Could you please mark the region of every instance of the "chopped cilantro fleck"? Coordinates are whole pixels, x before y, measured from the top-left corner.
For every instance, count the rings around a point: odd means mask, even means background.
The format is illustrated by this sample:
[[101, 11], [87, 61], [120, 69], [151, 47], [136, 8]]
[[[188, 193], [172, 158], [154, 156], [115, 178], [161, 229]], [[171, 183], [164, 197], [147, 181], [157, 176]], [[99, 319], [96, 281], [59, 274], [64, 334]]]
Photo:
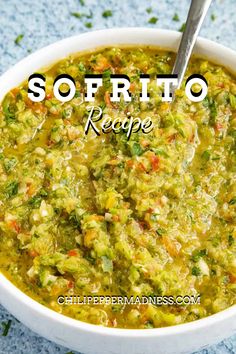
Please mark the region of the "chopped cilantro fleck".
[[19, 34], [15, 39], [15, 41], [14, 41], [16, 45], [18, 45], [19, 46], [24, 37], [24, 34]]
[[82, 13], [76, 12], [71, 12], [71, 15], [79, 19], [83, 18], [84, 17], [88, 19], [91, 19], [93, 16], [93, 14], [91, 10], [90, 10], [89, 14]]
[[81, 94], [79, 90], [76, 90], [74, 98], [77, 98], [81, 96]]
[[142, 154], [143, 152], [143, 150], [139, 143], [136, 142], [135, 141], [131, 147], [131, 152], [132, 156], [138, 156]]
[[230, 234], [228, 237], [228, 242], [229, 246], [232, 246], [234, 243], [234, 239], [232, 235]]
[[102, 15], [104, 18], [107, 18], [112, 16], [112, 11], [111, 10], [107, 10], [103, 12]]
[[197, 276], [199, 276], [201, 273], [201, 271], [199, 267], [195, 266], [192, 268], [192, 275]]
[[148, 321], [145, 323], [145, 328], [150, 329], [150, 328], [154, 328], [154, 326], [152, 322]]
[[158, 20], [158, 18], [156, 17], [151, 17], [148, 22], [148, 23], [152, 24], [156, 24]]
[[42, 200], [42, 196], [37, 194], [38, 195], [33, 196], [31, 199], [30, 198], [28, 202], [32, 207], [37, 208], [40, 206]]
[[161, 228], [158, 228], [156, 231], [156, 233], [160, 236], [162, 236], [165, 232], [165, 230]]
[[186, 23], [183, 23], [179, 29], [180, 32], [184, 32], [186, 27]]
[[7, 322], [3, 322], [2, 324], [3, 328], [2, 336], [7, 336], [10, 328], [11, 326], [12, 320], [8, 320]]
[[216, 17], [215, 14], [211, 14], [211, 20], [214, 21], [215, 21]]
[[154, 148], [153, 151], [154, 151], [156, 155], [161, 156], [168, 158], [170, 156], [165, 152], [167, 151], [162, 150], [164, 149]]
[[5, 117], [7, 125], [8, 124], [10, 124], [14, 122], [15, 120], [15, 114], [14, 110], [11, 106], [6, 104], [3, 101], [3, 110]]
[[209, 161], [210, 159], [211, 154], [210, 153], [208, 150], [206, 150], [202, 153], [201, 157], [206, 161]]
[[217, 109], [215, 101], [213, 101], [213, 99], [207, 96], [206, 96], [202, 102], [202, 103], [204, 107], [209, 109], [210, 113], [210, 121], [208, 122], [212, 125], [215, 125], [216, 121], [217, 111]]
[[85, 26], [88, 28], [92, 28], [93, 26], [91, 22], [87, 22], [86, 24], [85, 22]]
[[17, 181], [13, 181], [9, 183], [8, 183], [6, 187], [6, 193], [5, 191], [7, 198], [10, 198], [16, 195], [18, 192], [19, 183]]
[[176, 12], [172, 18], [172, 20], [177, 22], [181, 20], [180, 19], [179, 16]]
[[110, 86], [110, 77], [112, 73], [110, 68], [109, 68], [105, 70], [104, 70], [102, 74], [103, 78], [104, 86], [107, 90]]
[[81, 13], [77, 12], [72, 12], [71, 15], [77, 18], [81, 18], [82, 17]]
[[199, 250], [195, 252], [194, 252], [191, 258], [192, 261], [195, 262], [199, 261], [199, 259], [207, 254], [206, 249], [201, 249], [203, 250]]
[[236, 197], [235, 197], [233, 198], [229, 201], [229, 204], [232, 205], [236, 204]]
[[152, 11], [152, 8], [150, 7], [149, 6], [146, 10], [146, 11], [149, 15]]
[[79, 62], [78, 67], [80, 71], [85, 73], [86, 71], [86, 69], [83, 63], [81, 62]]

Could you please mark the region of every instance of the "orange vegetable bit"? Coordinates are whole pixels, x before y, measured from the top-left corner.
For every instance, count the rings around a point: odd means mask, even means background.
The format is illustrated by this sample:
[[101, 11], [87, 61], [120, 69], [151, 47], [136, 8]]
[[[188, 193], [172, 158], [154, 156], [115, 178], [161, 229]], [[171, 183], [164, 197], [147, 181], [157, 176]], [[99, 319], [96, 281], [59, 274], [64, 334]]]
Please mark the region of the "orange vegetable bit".
[[77, 256], [78, 255], [78, 251], [75, 249], [71, 249], [73, 250], [68, 251], [68, 255], [71, 256]]
[[110, 100], [110, 95], [109, 91], [106, 91], [104, 96], [104, 100], [107, 106], [108, 107], [112, 108], [113, 106]]
[[39, 255], [37, 251], [33, 250], [30, 250], [29, 253], [30, 257], [34, 258], [38, 256]]
[[175, 257], [178, 256], [180, 249], [179, 245], [176, 241], [172, 240], [171, 239], [171, 238], [165, 235], [165, 236], [162, 237], [162, 241], [167, 251], [170, 255], [171, 257]]
[[104, 70], [109, 68], [111, 66], [106, 57], [102, 56], [99, 56], [97, 59], [97, 60], [94, 66], [93, 67], [94, 70], [99, 72], [103, 72]]
[[236, 284], [236, 275], [230, 274], [229, 275], [229, 279], [230, 283], [235, 284]]
[[21, 229], [20, 225], [19, 224], [16, 220], [11, 220], [9, 223], [10, 228], [18, 234], [20, 233]]
[[159, 169], [160, 159], [159, 157], [153, 154], [153, 155], [150, 156], [150, 160], [152, 168], [153, 171], [157, 171]]

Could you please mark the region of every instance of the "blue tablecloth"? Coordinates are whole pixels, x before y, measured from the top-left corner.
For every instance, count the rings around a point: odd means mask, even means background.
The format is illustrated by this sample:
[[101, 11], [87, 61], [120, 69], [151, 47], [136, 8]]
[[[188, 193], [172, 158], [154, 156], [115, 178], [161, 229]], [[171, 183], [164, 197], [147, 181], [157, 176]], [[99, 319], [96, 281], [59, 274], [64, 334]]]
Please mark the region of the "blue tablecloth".
[[[110, 27], [143, 26], [178, 30], [185, 20], [190, 1], [186, 0], [177, 1], [173, 0], [96, 0], [69, 0], [65, 1], [59, 0], [0, 0], [0, 74], [31, 52], [53, 42], [63, 38], [90, 30]], [[68, 353], [68, 349], [58, 346], [35, 334], [17, 321], [6, 311], [0, 305], [0, 327], [2, 322], [6, 322], [11, 318], [12, 324], [6, 337], [2, 336], [0, 328], [0, 353], [11, 354]], [[214, 0], [200, 35], [221, 43], [236, 50], [236, 13], [236, 0]], [[205, 354], [217, 354], [236, 353], [236, 335], [210, 348], [198, 353]], [[102, 15], [105, 10], [112, 10], [112, 16], [106, 17]], [[75, 12], [88, 15], [80, 18], [70, 15]], [[150, 17], [158, 18], [156, 24], [149, 24]], [[179, 21], [172, 20], [175, 14], [179, 16]], [[17, 36], [19, 44], [15, 43]], [[23, 35], [21, 41], [19, 35]]]

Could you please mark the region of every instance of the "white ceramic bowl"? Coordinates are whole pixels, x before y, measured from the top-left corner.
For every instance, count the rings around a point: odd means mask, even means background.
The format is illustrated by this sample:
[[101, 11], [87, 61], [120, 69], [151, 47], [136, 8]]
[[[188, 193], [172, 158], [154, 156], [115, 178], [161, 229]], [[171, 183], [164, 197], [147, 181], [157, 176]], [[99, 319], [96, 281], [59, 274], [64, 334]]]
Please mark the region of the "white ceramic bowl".
[[[233, 334], [236, 330], [236, 305], [219, 313], [197, 321], [170, 327], [153, 329], [137, 330], [116, 329], [93, 325], [72, 319], [57, 313], [41, 305], [26, 295], [0, 274], [0, 301], [4, 307], [29, 328], [43, 336], [57, 343], [86, 354], [151, 354], [155, 353], [170, 354], [190, 353], [195, 350], [204, 348], [209, 345]], [[0, 100], [12, 88], [19, 84], [31, 74], [41, 68], [47, 66], [72, 53], [88, 50], [93, 50], [98, 47], [123, 44], [128, 45], [155, 45], [164, 49], [177, 50], [181, 34], [173, 31], [142, 28], [119, 28], [92, 32], [72, 37], [58, 42], [38, 51], [24, 59], [0, 77]], [[206, 39], [199, 38], [195, 47], [195, 53], [225, 66], [231, 70], [235, 71], [236, 52]]]

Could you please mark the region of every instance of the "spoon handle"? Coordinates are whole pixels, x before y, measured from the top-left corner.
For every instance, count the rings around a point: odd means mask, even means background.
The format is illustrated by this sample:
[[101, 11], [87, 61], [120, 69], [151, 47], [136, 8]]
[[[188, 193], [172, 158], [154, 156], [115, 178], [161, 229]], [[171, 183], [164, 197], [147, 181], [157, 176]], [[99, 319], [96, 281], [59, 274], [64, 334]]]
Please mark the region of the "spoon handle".
[[179, 88], [183, 79], [192, 51], [200, 29], [207, 12], [212, 0], [192, 0], [188, 14], [185, 30], [184, 30], [178, 51], [172, 74], [178, 74], [178, 83], [177, 88]]

